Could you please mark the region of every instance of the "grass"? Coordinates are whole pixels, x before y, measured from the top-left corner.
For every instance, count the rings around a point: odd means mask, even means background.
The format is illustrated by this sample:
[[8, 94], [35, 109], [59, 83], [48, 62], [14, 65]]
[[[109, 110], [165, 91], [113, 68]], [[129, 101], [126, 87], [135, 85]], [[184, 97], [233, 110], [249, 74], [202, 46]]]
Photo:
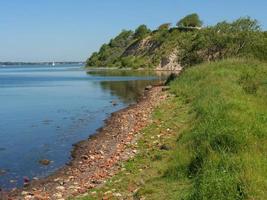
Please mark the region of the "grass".
[[87, 195], [80, 198], [81, 200], [100, 199], [150, 199], [159, 200], [163, 199], [194, 200], [240, 200], [247, 199], [260, 200], [267, 199], [267, 91], [267, 65], [258, 61], [238, 60], [233, 59], [208, 64], [204, 64], [187, 69], [175, 80], [171, 84], [171, 97], [154, 111], [153, 123], [141, 132], [141, 137], [137, 144], [139, 153], [136, 157], [122, 164], [124, 169], [118, 174], [106, 182], [102, 187], [89, 191]]

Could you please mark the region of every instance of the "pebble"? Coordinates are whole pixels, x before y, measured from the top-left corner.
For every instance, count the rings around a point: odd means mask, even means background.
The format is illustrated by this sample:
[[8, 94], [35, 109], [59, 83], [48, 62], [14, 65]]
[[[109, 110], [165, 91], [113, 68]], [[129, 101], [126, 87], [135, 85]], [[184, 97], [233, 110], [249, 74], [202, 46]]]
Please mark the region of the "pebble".
[[108, 191], [103, 194], [106, 195], [112, 193], [111, 191]]
[[54, 197], [58, 199], [58, 198], [62, 198], [62, 194], [60, 193], [56, 193], [52, 196]]
[[145, 87], [145, 90], [149, 90], [153, 88], [151, 87], [153, 86], [149, 85]]
[[6, 174], [6, 170], [0, 169], [0, 176], [5, 175]]
[[65, 189], [66, 188], [62, 186], [58, 186], [57, 185], [56, 190], [64, 191]]
[[30, 195], [27, 195], [23, 198], [26, 200], [33, 200], [34, 198], [34, 197]]
[[22, 190], [21, 195], [26, 196], [24, 195], [28, 195], [28, 192], [24, 191], [23, 192]]
[[122, 194], [118, 193], [114, 193], [113, 196], [118, 197], [122, 197]]
[[52, 162], [50, 160], [46, 159], [41, 159], [43, 160], [39, 160], [39, 163], [43, 165], [48, 165]]

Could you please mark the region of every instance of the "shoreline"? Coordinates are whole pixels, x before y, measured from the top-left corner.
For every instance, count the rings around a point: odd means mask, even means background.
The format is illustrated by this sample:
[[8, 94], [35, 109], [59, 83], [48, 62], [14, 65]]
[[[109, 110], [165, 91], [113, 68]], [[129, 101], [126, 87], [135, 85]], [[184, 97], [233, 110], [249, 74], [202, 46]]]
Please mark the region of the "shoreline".
[[6, 193], [2, 192], [2, 199], [41, 199], [49, 199], [54, 200], [59, 199], [63, 200], [69, 197], [73, 197], [87, 192], [88, 190], [98, 186], [114, 175], [119, 171], [121, 162], [132, 157], [137, 153], [134, 146], [134, 141], [137, 139], [139, 131], [149, 124], [152, 111], [162, 101], [166, 98], [166, 94], [162, 90], [163, 86], [154, 86], [150, 89], [145, 91], [138, 102], [111, 114], [109, 118], [105, 120], [104, 126], [96, 131], [96, 133], [87, 139], [74, 144], [71, 152], [72, 158], [70, 162], [47, 177], [36, 180], [32, 180], [29, 185], [23, 188], [13, 190]]
[[123, 71], [140, 71], [157, 72], [166, 72], [170, 73], [169, 72], [173, 73], [178, 74], [183, 70], [181, 69], [177, 70], [171, 69], [163, 69], [153, 68], [149, 69], [145, 68], [139, 68], [135, 69], [131, 68], [112, 67], [88, 67], [84, 66], [85, 71], [89, 72], [90, 71], [94, 70], [95, 71], [107, 70], [108, 71], [116, 70]]

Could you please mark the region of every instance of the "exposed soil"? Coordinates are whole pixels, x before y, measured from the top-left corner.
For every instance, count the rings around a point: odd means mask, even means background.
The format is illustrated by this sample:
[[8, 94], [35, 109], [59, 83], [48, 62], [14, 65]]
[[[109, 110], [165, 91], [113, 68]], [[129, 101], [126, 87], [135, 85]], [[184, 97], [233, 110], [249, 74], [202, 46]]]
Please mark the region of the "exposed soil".
[[20, 199], [35, 200], [63, 200], [69, 197], [73, 197], [85, 193], [90, 189], [98, 186], [104, 183], [106, 179], [111, 177], [119, 171], [121, 162], [134, 156], [137, 152], [135, 148], [135, 142], [140, 130], [142, 129], [150, 123], [152, 110], [162, 101], [166, 98], [166, 94], [161, 86], [155, 86], [146, 90], [144, 95], [137, 103], [117, 112], [113, 113], [111, 117], [107, 120], [104, 127], [99, 130], [95, 135], [74, 145], [72, 153], [73, 158], [71, 162], [53, 174], [43, 179], [30, 181], [23, 189], [18, 189], [5, 193], [0, 191], [0, 200], [16, 200]]

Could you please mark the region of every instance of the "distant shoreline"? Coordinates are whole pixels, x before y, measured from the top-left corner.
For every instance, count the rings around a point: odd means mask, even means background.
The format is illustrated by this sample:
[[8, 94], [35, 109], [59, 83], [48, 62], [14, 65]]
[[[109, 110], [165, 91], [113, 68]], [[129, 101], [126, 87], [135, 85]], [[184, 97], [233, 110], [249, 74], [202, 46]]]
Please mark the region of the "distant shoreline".
[[8, 66], [19, 65], [52, 65], [53, 63], [56, 64], [85, 64], [85, 62], [71, 61], [66, 61], [52, 62], [48, 61], [50, 62], [0, 62], [0, 65]]

